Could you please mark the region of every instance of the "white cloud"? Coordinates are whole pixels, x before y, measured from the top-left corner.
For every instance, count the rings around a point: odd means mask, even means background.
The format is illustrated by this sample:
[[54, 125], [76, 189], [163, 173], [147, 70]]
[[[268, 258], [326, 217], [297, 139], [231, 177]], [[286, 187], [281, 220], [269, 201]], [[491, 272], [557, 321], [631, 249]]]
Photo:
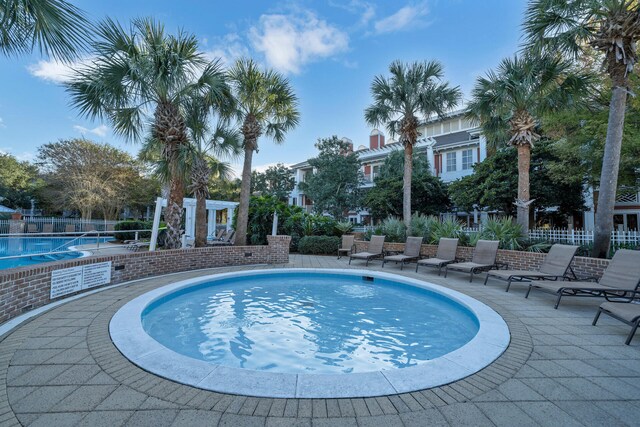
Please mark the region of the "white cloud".
[[264, 54], [268, 65], [284, 73], [300, 73], [302, 66], [308, 63], [333, 56], [348, 49], [349, 39], [348, 34], [320, 19], [310, 12], [293, 15], [261, 15], [258, 26], [250, 28], [249, 37], [252, 45], [255, 50]]
[[[277, 166], [278, 164], [282, 164], [286, 167], [289, 167], [293, 164], [291, 163], [273, 162], [275, 163], [269, 163], [253, 167], [252, 170], [260, 173], [264, 173], [269, 167]], [[240, 170], [240, 175], [242, 171], [243, 170]]]
[[89, 129], [82, 126], [76, 125], [73, 126], [74, 129], [82, 134], [91, 133], [96, 135], [100, 137], [105, 137], [110, 128], [103, 124], [91, 129]]
[[248, 47], [243, 42], [240, 36], [236, 33], [230, 33], [222, 37], [211, 41], [207, 40], [207, 45], [210, 41], [212, 45], [211, 49], [207, 50], [204, 54], [211, 60], [221, 59], [223, 65], [228, 66], [232, 64], [237, 59], [244, 57], [249, 57], [250, 53]]
[[34, 76], [46, 81], [61, 84], [69, 81], [75, 69], [86, 65], [92, 61], [92, 58], [86, 58], [75, 62], [69, 63], [63, 63], [52, 59], [50, 60], [41, 60], [34, 64], [27, 66], [28, 71]]
[[404, 30], [412, 28], [418, 25], [422, 24], [421, 18], [425, 17], [429, 11], [426, 2], [423, 2], [403, 7], [393, 14], [375, 22], [375, 29], [376, 33], [380, 34]]
[[19, 161], [26, 161], [31, 162], [36, 158], [35, 153], [27, 151], [22, 152], [20, 153], [16, 153], [14, 149], [11, 147], [0, 147], [0, 154], [9, 154], [16, 158]]
[[0, 116], [0, 129], [5, 128], [6, 128], [6, 124], [5, 126], [4, 121]]

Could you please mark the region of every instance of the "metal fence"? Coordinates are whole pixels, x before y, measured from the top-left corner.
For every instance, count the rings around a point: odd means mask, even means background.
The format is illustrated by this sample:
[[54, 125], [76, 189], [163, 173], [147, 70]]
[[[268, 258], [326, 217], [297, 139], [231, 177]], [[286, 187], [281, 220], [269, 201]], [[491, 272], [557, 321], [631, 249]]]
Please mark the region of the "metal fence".
[[[19, 233], [59, 233], [63, 232], [72, 233], [82, 233], [92, 231], [113, 231], [115, 223], [119, 221], [111, 220], [88, 220], [76, 218], [62, 218], [54, 217], [26, 216], [20, 221], [23, 225], [17, 225], [16, 221], [12, 220], [0, 220], [0, 234]], [[13, 222], [13, 227], [10, 226]]]

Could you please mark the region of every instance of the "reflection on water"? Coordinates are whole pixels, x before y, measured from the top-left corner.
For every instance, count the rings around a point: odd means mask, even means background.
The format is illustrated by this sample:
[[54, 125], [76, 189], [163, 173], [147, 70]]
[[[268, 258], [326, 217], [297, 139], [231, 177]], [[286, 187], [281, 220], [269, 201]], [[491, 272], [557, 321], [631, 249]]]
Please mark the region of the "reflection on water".
[[363, 282], [357, 277], [335, 276], [328, 282], [319, 275], [285, 274], [237, 280], [232, 283], [217, 284], [178, 296], [152, 309], [142, 320], [146, 331], [160, 343], [182, 354], [228, 366], [275, 372], [304, 373], [348, 373], [406, 367], [438, 357], [464, 345], [477, 333], [478, 328], [472, 315], [455, 304], [422, 290], [396, 284]]

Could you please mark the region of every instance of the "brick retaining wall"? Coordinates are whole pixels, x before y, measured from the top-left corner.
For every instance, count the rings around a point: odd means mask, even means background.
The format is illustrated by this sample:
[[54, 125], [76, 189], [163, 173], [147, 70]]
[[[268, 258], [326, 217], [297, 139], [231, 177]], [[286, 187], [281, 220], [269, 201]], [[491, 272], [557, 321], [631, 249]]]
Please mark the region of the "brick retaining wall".
[[49, 263], [0, 271], [0, 324], [27, 311], [51, 303], [50, 292], [51, 271], [101, 262], [112, 261], [110, 285], [153, 276], [184, 271], [217, 267], [253, 264], [279, 264], [288, 263], [291, 236], [267, 236], [268, 245], [258, 246], [223, 246], [136, 253], [106, 256], [103, 255]]
[[[537, 269], [541, 264], [546, 254], [541, 253], [505, 250], [498, 250], [497, 261], [508, 264], [509, 269], [528, 270]], [[571, 265], [572, 268], [578, 277], [600, 277], [608, 265], [610, 260], [585, 257], [575, 257]], [[456, 256], [467, 261], [471, 260], [474, 248], [468, 247], [458, 246]], [[421, 255], [431, 257], [435, 256], [437, 249], [437, 245], [426, 244], [421, 246]], [[384, 250], [403, 252], [404, 248], [404, 243], [384, 243]], [[356, 241], [356, 251], [360, 252], [366, 250], [369, 241]]]

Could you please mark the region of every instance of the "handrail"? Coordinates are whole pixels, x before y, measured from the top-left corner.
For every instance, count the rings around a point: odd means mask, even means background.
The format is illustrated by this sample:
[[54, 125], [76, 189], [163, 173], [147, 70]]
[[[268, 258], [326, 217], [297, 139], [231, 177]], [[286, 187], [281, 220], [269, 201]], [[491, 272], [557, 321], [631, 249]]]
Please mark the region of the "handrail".
[[21, 258], [28, 258], [44, 256], [49, 255], [62, 254], [66, 254], [74, 252], [80, 252], [82, 251], [68, 250], [66, 251], [56, 251], [58, 252], [53, 251], [40, 253], [30, 254], [15, 255], [3, 257], [0, 257], [0, 260], [14, 259]]
[[77, 240], [86, 236], [92, 233], [97, 233], [97, 245], [99, 249], [99, 244], [100, 232], [95, 230], [91, 230], [75, 238], [70, 241], [63, 244], [54, 249], [52, 252], [56, 252], [59, 249], [71, 244]]

